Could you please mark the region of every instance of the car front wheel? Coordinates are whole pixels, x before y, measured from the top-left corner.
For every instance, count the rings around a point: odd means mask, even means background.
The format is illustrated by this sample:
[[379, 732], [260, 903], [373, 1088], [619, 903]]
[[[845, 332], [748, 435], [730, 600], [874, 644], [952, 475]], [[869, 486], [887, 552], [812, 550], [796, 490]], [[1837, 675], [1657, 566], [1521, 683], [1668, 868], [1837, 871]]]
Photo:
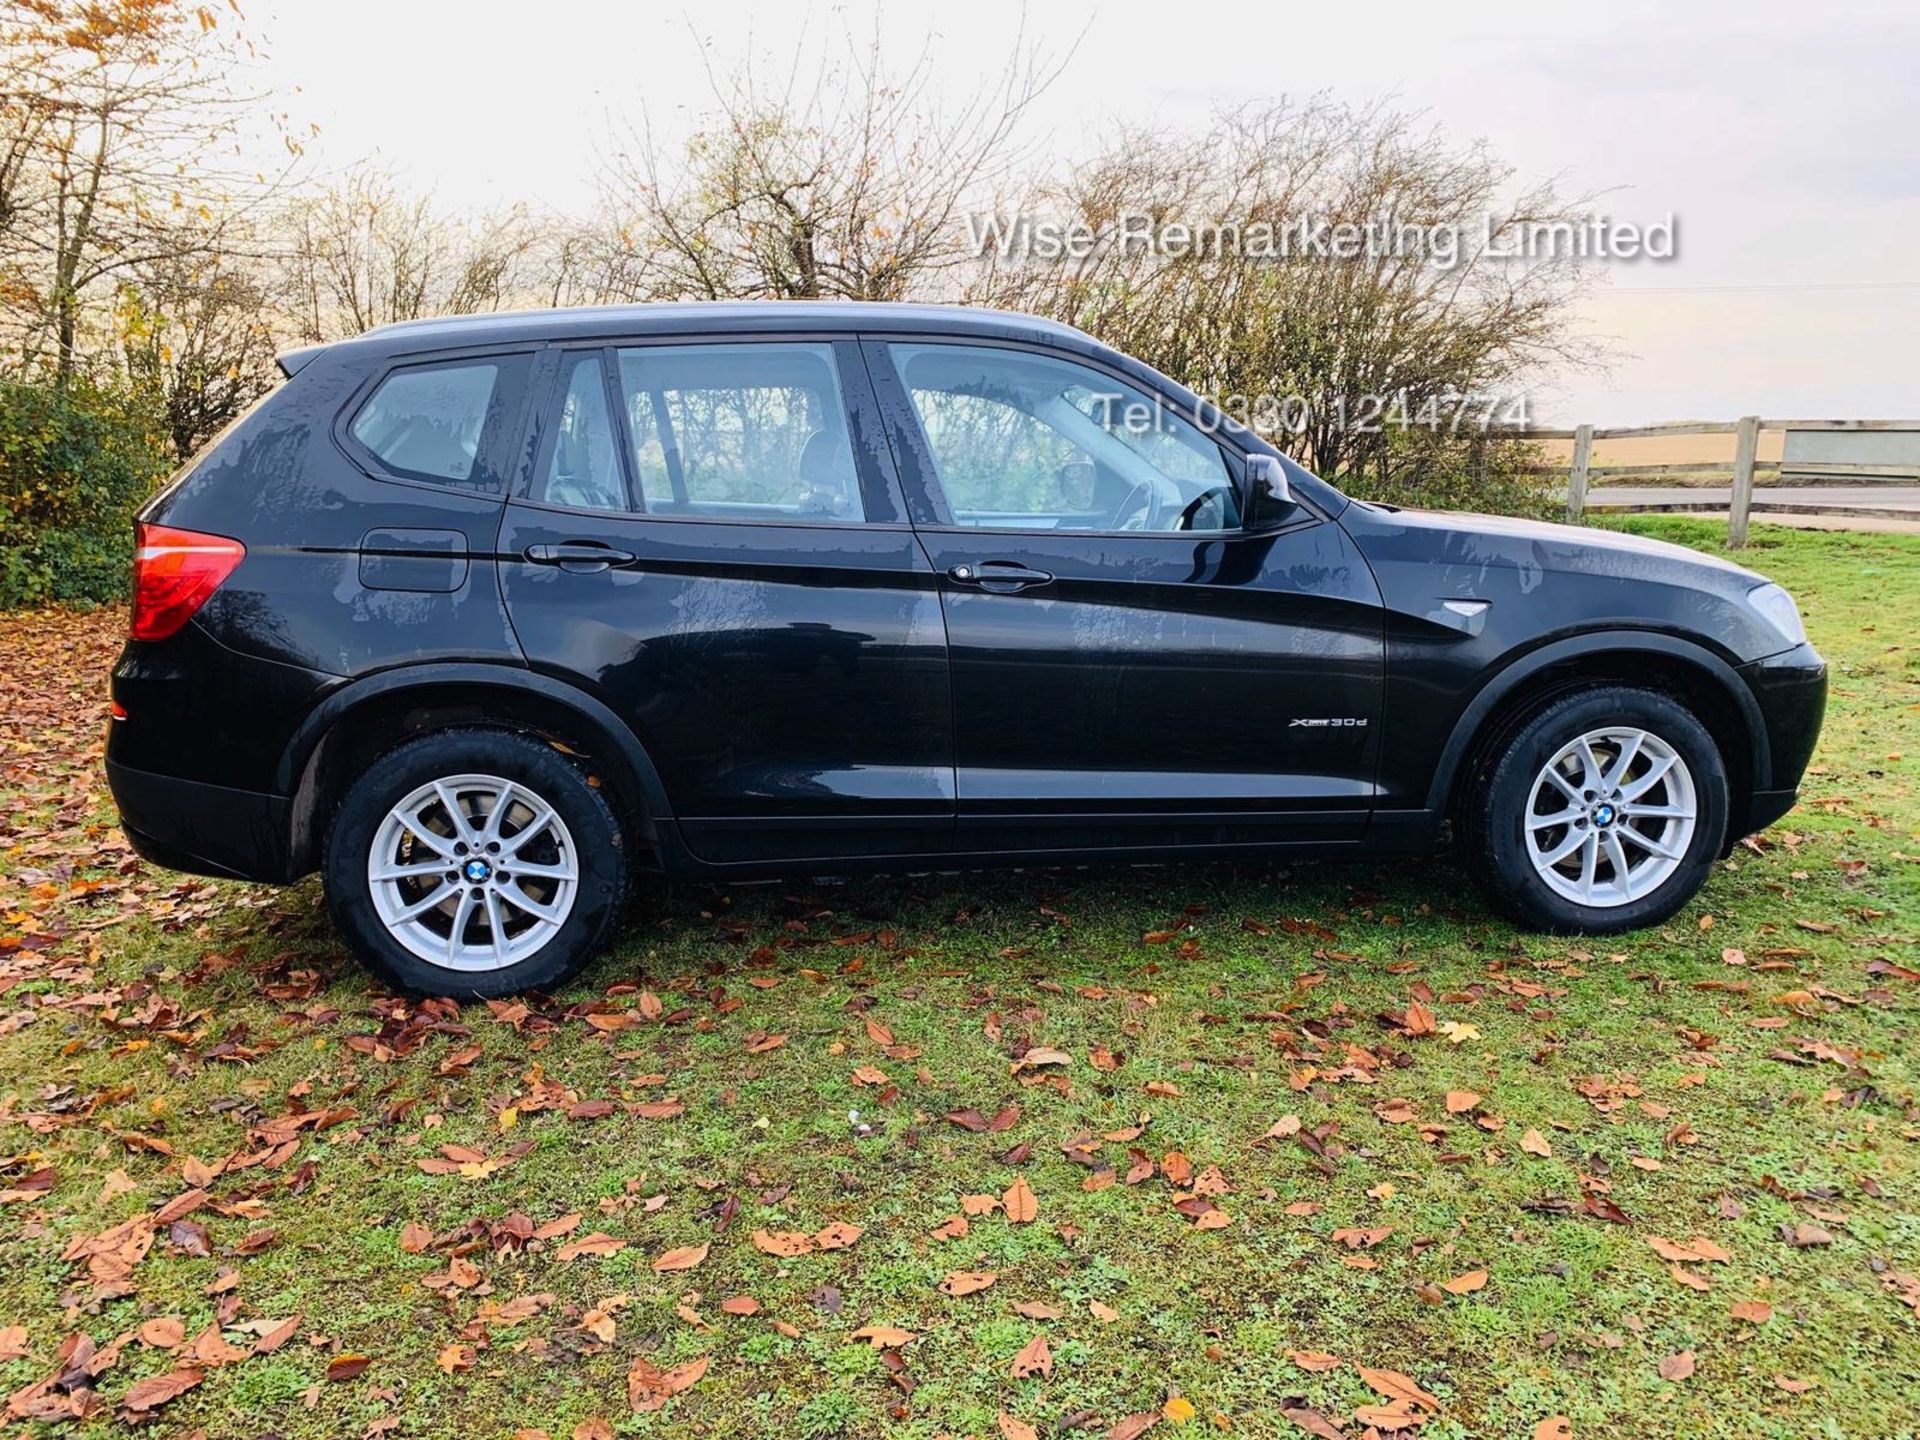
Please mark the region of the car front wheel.
[[625, 900], [628, 867], [619, 824], [603, 796], [580, 768], [551, 747], [527, 736], [486, 730], [455, 730], [414, 740], [379, 759], [348, 791], [332, 826], [325, 861], [326, 896], [337, 927], [364, 961], [389, 981], [411, 992], [468, 998], [500, 996], [559, 984], [584, 966], [606, 938]]
[[1724, 842], [1728, 813], [1728, 784], [1723, 758], [1711, 736], [1689, 710], [1665, 695], [1635, 688], [1605, 687], [1577, 693], [1551, 704], [1524, 722], [1477, 768], [1464, 809], [1467, 857], [1495, 905], [1525, 925], [1558, 933], [1612, 934], [1659, 923], [1677, 912], [1702, 886]]

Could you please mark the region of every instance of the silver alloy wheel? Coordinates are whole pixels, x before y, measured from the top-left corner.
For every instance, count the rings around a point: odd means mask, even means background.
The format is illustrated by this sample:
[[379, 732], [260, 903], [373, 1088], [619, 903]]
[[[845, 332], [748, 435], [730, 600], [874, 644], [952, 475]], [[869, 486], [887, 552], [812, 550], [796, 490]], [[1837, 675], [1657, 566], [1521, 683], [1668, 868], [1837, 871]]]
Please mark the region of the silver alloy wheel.
[[1693, 839], [1697, 821], [1697, 797], [1690, 771], [1676, 749], [1657, 735], [1633, 727], [1610, 727], [1585, 733], [1564, 746], [1539, 773], [1530, 793], [1525, 820], [1526, 846], [1536, 872], [1555, 893], [1581, 906], [1612, 909], [1645, 898], [1665, 883], [1679, 867]]
[[394, 939], [428, 964], [461, 972], [498, 970], [527, 959], [551, 941], [571, 913], [579, 888], [579, 855], [566, 825], [552, 805], [526, 786], [496, 776], [464, 773], [427, 782], [393, 806], [378, 828], [369, 851], [367, 877], [376, 913]]

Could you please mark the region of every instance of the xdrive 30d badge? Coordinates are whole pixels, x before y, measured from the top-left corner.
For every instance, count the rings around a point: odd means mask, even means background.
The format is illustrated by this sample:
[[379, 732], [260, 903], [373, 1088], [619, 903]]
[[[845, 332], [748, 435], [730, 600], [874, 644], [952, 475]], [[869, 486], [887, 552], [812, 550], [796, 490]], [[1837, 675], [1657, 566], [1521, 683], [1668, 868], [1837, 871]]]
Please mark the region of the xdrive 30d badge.
[[565, 980], [605, 941], [639, 872], [723, 879], [789, 872], [1432, 849], [1449, 832], [1495, 905], [1525, 925], [1562, 932], [1615, 933], [1672, 916], [1733, 842], [1789, 810], [1822, 721], [1826, 673], [1787, 594], [1750, 571], [1673, 546], [1600, 531], [1382, 507], [1346, 497], [1160, 374], [1068, 328], [1016, 315], [916, 306], [739, 304], [582, 310], [409, 323], [281, 357], [287, 381], [182, 473], [139, 517], [132, 634], [114, 672], [107, 770], [129, 837], [159, 865], [279, 883], [319, 870], [339, 931], [388, 980], [417, 991], [491, 996]]

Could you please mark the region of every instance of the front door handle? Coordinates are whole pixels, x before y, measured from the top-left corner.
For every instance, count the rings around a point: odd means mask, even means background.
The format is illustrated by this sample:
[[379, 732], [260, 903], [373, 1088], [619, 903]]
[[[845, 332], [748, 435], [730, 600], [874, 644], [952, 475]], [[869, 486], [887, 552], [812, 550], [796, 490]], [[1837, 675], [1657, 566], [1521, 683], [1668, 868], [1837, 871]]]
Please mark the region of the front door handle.
[[1054, 578], [1051, 573], [1027, 567], [1017, 562], [1002, 560], [988, 560], [975, 565], [963, 564], [952, 566], [947, 573], [955, 582], [974, 586], [993, 593], [1015, 593], [1026, 588], [1051, 584]]
[[524, 553], [530, 563], [558, 567], [571, 573], [597, 573], [611, 568], [630, 566], [636, 563], [638, 557], [631, 552], [615, 548], [598, 541], [576, 540], [552, 544], [539, 544], [528, 547]]

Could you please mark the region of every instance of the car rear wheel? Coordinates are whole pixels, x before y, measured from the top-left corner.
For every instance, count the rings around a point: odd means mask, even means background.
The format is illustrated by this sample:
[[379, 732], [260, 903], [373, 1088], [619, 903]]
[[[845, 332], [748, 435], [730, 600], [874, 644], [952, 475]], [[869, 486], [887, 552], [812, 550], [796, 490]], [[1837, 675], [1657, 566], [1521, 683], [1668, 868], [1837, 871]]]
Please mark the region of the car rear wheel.
[[1495, 905], [1526, 926], [1561, 933], [1611, 934], [1655, 924], [1676, 913], [1703, 885], [1726, 836], [1728, 785], [1723, 758], [1710, 734], [1688, 710], [1667, 696], [1631, 687], [1604, 687], [1573, 694], [1533, 714], [1487, 755], [1470, 780], [1477, 787], [1464, 804], [1466, 855]]
[[349, 789], [332, 826], [325, 861], [326, 894], [337, 926], [363, 960], [389, 981], [411, 992], [489, 998], [557, 984], [579, 971], [605, 940], [625, 898], [629, 870], [620, 826], [603, 796], [582, 770], [550, 746], [522, 735], [484, 730], [457, 730], [412, 741], [381, 758]]

